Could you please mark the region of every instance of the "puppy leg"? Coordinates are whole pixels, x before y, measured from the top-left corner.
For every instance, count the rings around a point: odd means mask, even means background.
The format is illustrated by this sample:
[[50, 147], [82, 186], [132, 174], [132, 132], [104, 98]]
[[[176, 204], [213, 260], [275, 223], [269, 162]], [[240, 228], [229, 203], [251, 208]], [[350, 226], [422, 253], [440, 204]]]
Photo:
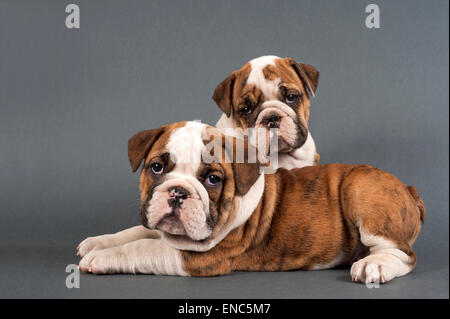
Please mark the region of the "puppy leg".
[[361, 226], [360, 231], [360, 239], [364, 246], [369, 247], [370, 254], [366, 257], [359, 260], [352, 265], [350, 273], [353, 281], [369, 283], [384, 283], [398, 277], [405, 275], [413, 270], [416, 262], [416, 256], [407, 243], [403, 245], [403, 250], [398, 248], [398, 244], [381, 236], [376, 236], [366, 232]]
[[369, 249], [369, 255], [353, 264], [350, 272], [353, 280], [367, 283], [372, 282], [384, 283], [396, 277], [402, 276], [412, 271], [416, 263], [416, 256], [411, 248], [420, 230], [421, 211], [416, 200], [405, 185], [394, 176], [375, 168], [367, 166], [354, 168], [345, 179], [341, 189], [343, 201], [344, 216], [359, 230], [360, 242]]
[[140, 239], [120, 246], [99, 250], [93, 250], [80, 260], [79, 267], [82, 271], [98, 274], [127, 273], [139, 273], [165, 275], [176, 275], [185, 276], [190, 275], [183, 269], [180, 251], [167, 245], [162, 239]]
[[114, 234], [109, 234], [92, 237], [88, 237], [79, 244], [77, 248], [77, 254], [81, 257], [85, 256], [88, 253], [93, 250], [98, 250], [122, 245], [139, 239], [148, 238], [159, 238], [159, 235], [157, 231], [148, 229], [142, 226], [137, 226], [124, 230]]

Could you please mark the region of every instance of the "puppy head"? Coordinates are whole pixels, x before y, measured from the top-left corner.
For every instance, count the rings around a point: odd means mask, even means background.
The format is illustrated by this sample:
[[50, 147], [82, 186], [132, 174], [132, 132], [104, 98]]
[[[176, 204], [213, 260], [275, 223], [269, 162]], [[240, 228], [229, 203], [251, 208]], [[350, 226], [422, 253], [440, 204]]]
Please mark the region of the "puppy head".
[[[243, 163], [235, 163], [235, 156], [230, 155], [229, 138], [225, 137], [214, 128], [201, 123], [191, 122], [181, 122], [137, 133], [129, 140], [128, 152], [132, 170], [136, 171], [143, 162], [140, 178], [141, 215], [143, 225], [151, 229], [158, 229], [164, 239], [176, 244], [181, 242], [185, 244], [203, 242], [222, 236], [225, 229], [229, 229], [234, 222], [242, 217], [235, 206], [236, 199], [246, 195], [259, 177], [259, 163], [249, 163], [248, 158], [244, 157]], [[231, 140], [231, 149], [236, 145], [235, 138]], [[248, 145], [244, 143], [246, 153]]]
[[319, 72], [311, 65], [296, 62], [291, 58], [281, 58], [274, 56], [263, 56], [247, 63], [239, 70], [233, 72], [221, 83], [216, 87], [213, 98], [222, 110], [232, 121], [235, 128], [240, 128], [244, 130], [248, 128], [264, 128], [268, 140], [270, 136], [270, 129], [274, 127], [277, 131], [279, 152], [288, 152], [302, 146], [306, 140], [308, 133], [308, 122], [310, 106], [310, 97], [315, 95], [318, 83]]

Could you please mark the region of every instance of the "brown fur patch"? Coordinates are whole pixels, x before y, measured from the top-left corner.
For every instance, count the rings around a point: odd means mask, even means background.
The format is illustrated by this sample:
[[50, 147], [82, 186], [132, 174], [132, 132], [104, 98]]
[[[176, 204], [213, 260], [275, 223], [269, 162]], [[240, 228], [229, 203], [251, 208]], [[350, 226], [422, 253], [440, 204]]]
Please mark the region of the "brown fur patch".
[[240, 70], [232, 72], [228, 77], [217, 86], [214, 92], [213, 97], [214, 100], [224, 113], [229, 117], [231, 114], [233, 108], [234, 98], [234, 92], [236, 87], [242, 88], [244, 84], [247, 79], [250, 72], [250, 64], [246, 63]]
[[302, 97], [301, 106], [297, 110], [297, 114], [299, 119], [303, 119], [307, 126], [308, 125], [310, 110], [310, 99], [306, 88], [304, 83], [299, 77], [293, 68], [289, 57], [284, 59], [278, 59], [274, 62], [280, 70], [281, 78], [282, 83], [290, 84], [288, 86], [292, 87], [301, 93]]
[[269, 64], [263, 69], [263, 73], [264, 75], [267, 80], [273, 81], [280, 77], [278, 70], [275, 66]]

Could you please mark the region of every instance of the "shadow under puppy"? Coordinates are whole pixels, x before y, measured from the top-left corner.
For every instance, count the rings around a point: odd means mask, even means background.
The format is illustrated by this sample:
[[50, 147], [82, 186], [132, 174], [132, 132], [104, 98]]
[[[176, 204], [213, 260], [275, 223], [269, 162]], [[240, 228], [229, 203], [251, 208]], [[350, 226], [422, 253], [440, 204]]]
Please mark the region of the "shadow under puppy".
[[[363, 282], [385, 282], [408, 273], [415, 267], [416, 257], [411, 247], [418, 235], [421, 221], [425, 218], [424, 203], [413, 186], [406, 186], [394, 176], [376, 168], [364, 165], [335, 164], [300, 168], [290, 170], [280, 169], [274, 174], [268, 175], [261, 174], [259, 164], [250, 162], [248, 158], [250, 147], [244, 141], [222, 135], [216, 128], [195, 122], [181, 122], [164, 126], [158, 129], [139, 132], [129, 140], [129, 158], [134, 172], [143, 164], [140, 179], [141, 213], [143, 226], [137, 226], [115, 234], [87, 238], [78, 247], [81, 260], [78, 266], [84, 271], [98, 274], [109, 273], [139, 273], [193, 276], [214, 276], [236, 271], [280, 271], [296, 269], [312, 270], [330, 268], [344, 264], [351, 264], [351, 280]], [[238, 161], [233, 151], [240, 142], [247, 154]], [[204, 160], [211, 156], [212, 149], [215, 160]]]

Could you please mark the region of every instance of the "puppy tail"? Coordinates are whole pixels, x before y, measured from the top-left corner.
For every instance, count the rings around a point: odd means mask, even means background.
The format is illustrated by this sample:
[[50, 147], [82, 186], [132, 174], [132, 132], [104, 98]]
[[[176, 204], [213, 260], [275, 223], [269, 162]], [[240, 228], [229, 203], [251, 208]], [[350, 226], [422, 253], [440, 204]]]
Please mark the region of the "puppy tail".
[[410, 185], [411, 186], [407, 186], [407, 188], [410, 193], [414, 199], [420, 212], [420, 217], [421, 221], [424, 225], [426, 217], [426, 209], [424, 203], [417, 190], [414, 186]]

